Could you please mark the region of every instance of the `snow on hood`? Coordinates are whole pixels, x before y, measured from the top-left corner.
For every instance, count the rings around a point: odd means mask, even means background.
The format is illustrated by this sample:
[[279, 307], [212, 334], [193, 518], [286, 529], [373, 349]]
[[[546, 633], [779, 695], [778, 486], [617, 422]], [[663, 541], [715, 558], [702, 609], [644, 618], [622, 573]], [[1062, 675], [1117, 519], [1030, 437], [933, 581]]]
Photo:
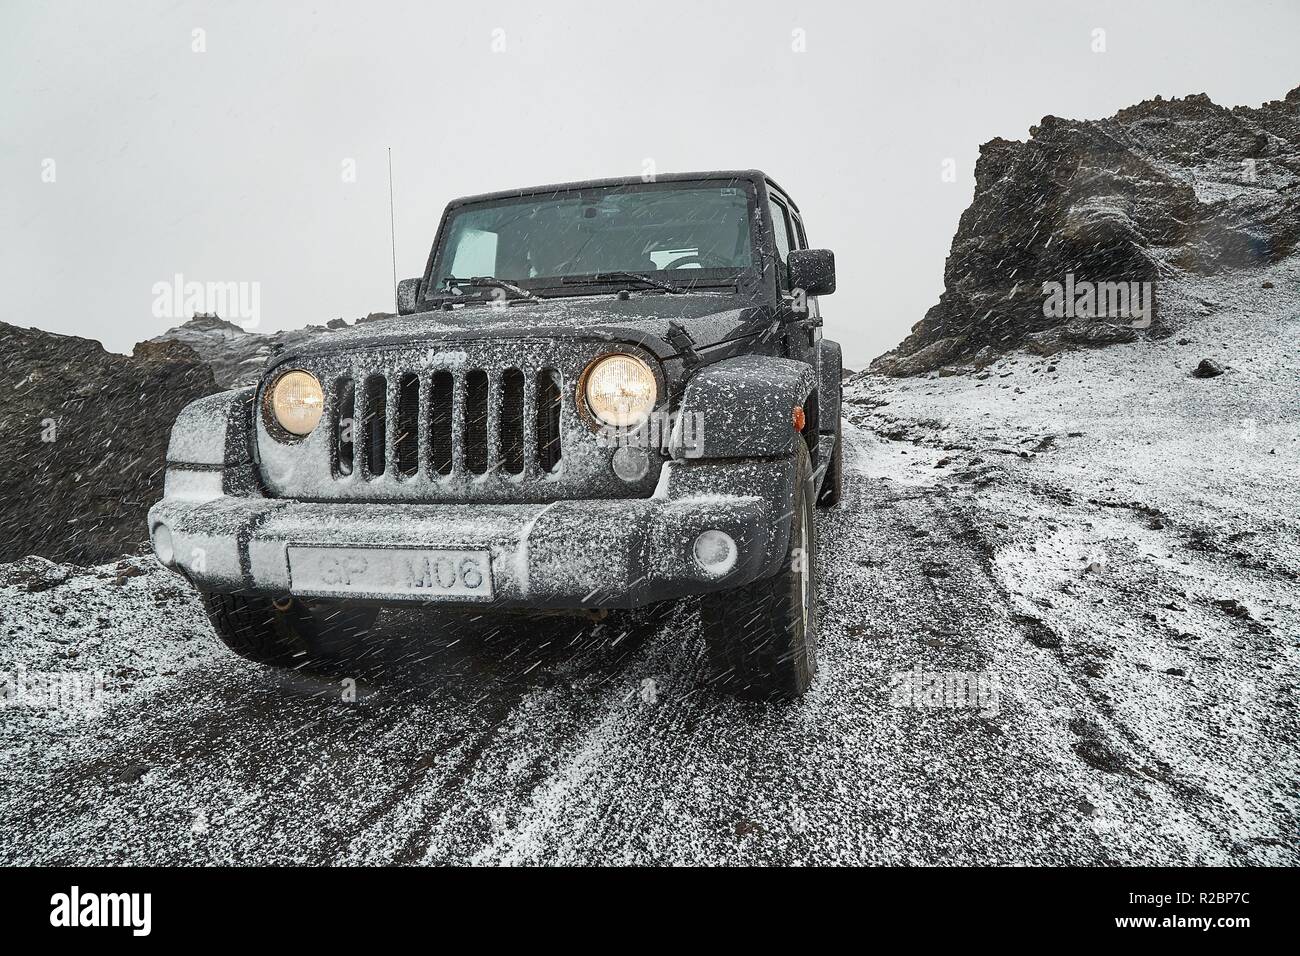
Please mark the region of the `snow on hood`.
[[623, 301], [612, 294], [598, 297], [552, 298], [537, 302], [515, 300], [501, 309], [479, 304], [459, 307], [450, 312], [440, 310], [376, 320], [335, 332], [307, 343], [291, 354], [298, 357], [350, 349], [487, 338], [578, 338], [637, 343], [665, 359], [678, 353], [665, 337], [674, 321], [688, 330], [698, 349], [760, 332], [772, 321], [771, 310], [739, 296], [708, 294], [671, 295], [635, 294]]

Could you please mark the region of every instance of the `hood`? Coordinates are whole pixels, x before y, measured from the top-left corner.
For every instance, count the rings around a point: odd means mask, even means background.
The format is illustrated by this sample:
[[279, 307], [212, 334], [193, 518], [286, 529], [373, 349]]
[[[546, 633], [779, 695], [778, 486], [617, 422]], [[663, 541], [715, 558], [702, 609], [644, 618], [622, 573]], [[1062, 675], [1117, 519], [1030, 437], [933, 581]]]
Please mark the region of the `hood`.
[[504, 338], [571, 338], [639, 344], [665, 361], [677, 355], [681, 349], [667, 340], [674, 322], [688, 330], [696, 350], [760, 333], [774, 320], [770, 309], [737, 296], [689, 294], [685, 295], [635, 294], [625, 300], [609, 296], [515, 301], [500, 309], [481, 304], [462, 307], [450, 312], [440, 310], [373, 320], [314, 339], [278, 358], [274, 365], [289, 358], [360, 348]]

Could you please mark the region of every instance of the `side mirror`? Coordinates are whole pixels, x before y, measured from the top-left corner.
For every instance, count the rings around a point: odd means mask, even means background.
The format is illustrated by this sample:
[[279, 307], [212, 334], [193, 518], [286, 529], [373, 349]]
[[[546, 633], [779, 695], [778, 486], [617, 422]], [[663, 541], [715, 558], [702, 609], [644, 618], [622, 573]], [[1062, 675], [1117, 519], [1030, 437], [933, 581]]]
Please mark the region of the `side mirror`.
[[400, 281], [397, 287], [397, 309], [399, 316], [416, 313], [422, 278], [408, 278]]
[[821, 249], [791, 250], [787, 257], [789, 284], [792, 289], [801, 289], [809, 296], [829, 295], [836, 290], [836, 280], [834, 254], [831, 250]]

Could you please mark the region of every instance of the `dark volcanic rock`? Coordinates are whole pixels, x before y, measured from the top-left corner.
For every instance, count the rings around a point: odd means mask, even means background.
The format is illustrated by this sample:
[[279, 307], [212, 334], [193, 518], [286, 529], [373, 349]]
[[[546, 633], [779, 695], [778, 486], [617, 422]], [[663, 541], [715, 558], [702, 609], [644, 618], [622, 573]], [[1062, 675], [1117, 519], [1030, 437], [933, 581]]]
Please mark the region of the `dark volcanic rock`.
[[[330, 320], [326, 326], [313, 326], [265, 334], [246, 331], [240, 326], [213, 315], [198, 315], [184, 324], [136, 346], [136, 355], [142, 354], [142, 350], [164, 347], [171, 343], [186, 347], [203, 362], [211, 366], [217, 384], [224, 388], [255, 382], [269, 359], [282, 349], [293, 349], [309, 339], [350, 326], [342, 319]], [[389, 317], [389, 313], [372, 313], [357, 322], [366, 322]]]
[[1026, 638], [1029, 642], [1040, 648], [1049, 649], [1061, 647], [1063, 642], [1060, 635], [1039, 618], [1029, 615], [1018, 614], [1013, 617], [1014, 621], [1022, 627]]
[[1196, 368], [1193, 370], [1192, 375], [1197, 378], [1212, 378], [1223, 374], [1224, 370], [1221, 366], [1209, 359], [1202, 359]]
[[85, 564], [104, 562], [134, 549], [148, 538], [144, 523], [147, 508], [162, 495], [164, 457], [172, 422], [184, 404], [218, 389], [208, 367], [196, 362], [192, 352], [150, 347], [131, 357], [105, 352], [99, 342], [0, 324], [0, 455], [6, 466], [0, 473], [0, 562], [35, 553], [54, 560]]
[[[346, 322], [269, 334], [252, 333], [214, 316], [197, 316], [186, 324], [136, 346], [131, 357], [109, 353], [93, 341], [0, 324], [0, 451], [7, 466], [0, 476], [0, 563], [31, 554], [78, 564], [101, 563], [135, 550], [146, 541], [145, 513], [162, 494], [165, 453], [173, 421], [183, 406], [200, 396], [257, 379], [267, 360], [279, 350], [347, 326]], [[388, 313], [372, 313], [360, 322], [386, 318]]]
[[[1185, 272], [1208, 273], [1274, 262], [1292, 252], [1300, 239], [1300, 91], [1299, 87], [1282, 100], [1255, 109], [1218, 107], [1202, 94], [1179, 99], [1146, 101], [1101, 121], [1074, 121], [1047, 116], [1024, 143], [997, 139], [983, 145], [976, 169], [975, 200], [962, 216], [945, 267], [945, 292], [898, 348], [874, 360], [872, 371], [895, 376], [922, 374], [946, 365], [986, 364], [999, 354], [1025, 345], [1045, 355], [1069, 346], [1105, 345], [1163, 331], [1158, 309], [1160, 279]], [[1150, 332], [1130, 322], [1044, 315], [1044, 282], [1065, 282], [1068, 274], [1078, 282], [1153, 282], [1156, 307]]]
[[247, 332], [238, 325], [210, 315], [201, 315], [148, 341], [136, 345], [135, 354], [139, 355], [145, 349], [183, 346], [211, 367], [216, 383], [225, 389], [248, 381], [255, 381], [267, 360], [273, 353], [273, 342], [268, 336]]
[[210, 367], [217, 384], [225, 388], [256, 381], [267, 360], [273, 356], [277, 343], [283, 340], [298, 341], [317, 333], [320, 329], [306, 329], [268, 335], [249, 332], [235, 324], [210, 315], [196, 316], [184, 324], [136, 346], [135, 355], [147, 348], [185, 347]]
[[67, 582], [72, 575], [67, 568], [35, 555], [30, 555], [9, 565], [3, 577], [3, 583], [11, 585], [16, 584], [29, 593], [36, 593], [51, 590]]

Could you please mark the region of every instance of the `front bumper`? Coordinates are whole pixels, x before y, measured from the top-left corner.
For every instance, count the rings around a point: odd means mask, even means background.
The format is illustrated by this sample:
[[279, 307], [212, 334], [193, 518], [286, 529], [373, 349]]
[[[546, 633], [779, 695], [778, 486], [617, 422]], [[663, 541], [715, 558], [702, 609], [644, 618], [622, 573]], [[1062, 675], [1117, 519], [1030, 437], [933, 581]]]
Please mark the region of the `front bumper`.
[[[327, 503], [196, 493], [204, 476], [168, 472], [168, 497], [149, 510], [149, 528], [159, 560], [184, 574], [196, 587], [206, 591], [296, 594], [289, 556], [291, 546], [486, 550], [491, 557], [492, 606], [550, 608], [626, 608], [689, 594], [728, 589], [776, 572], [787, 549], [793, 472], [792, 460], [753, 460], [735, 462], [675, 462], [668, 465], [655, 496], [647, 499], [562, 501], [549, 504], [433, 504]], [[736, 561], [725, 574], [712, 574], [695, 559], [695, 543], [702, 531], [721, 530], [736, 543]], [[324, 594], [316, 587], [310, 595], [389, 603], [427, 603], [429, 596], [394, 592]], [[451, 597], [438, 603], [466, 603]]]

